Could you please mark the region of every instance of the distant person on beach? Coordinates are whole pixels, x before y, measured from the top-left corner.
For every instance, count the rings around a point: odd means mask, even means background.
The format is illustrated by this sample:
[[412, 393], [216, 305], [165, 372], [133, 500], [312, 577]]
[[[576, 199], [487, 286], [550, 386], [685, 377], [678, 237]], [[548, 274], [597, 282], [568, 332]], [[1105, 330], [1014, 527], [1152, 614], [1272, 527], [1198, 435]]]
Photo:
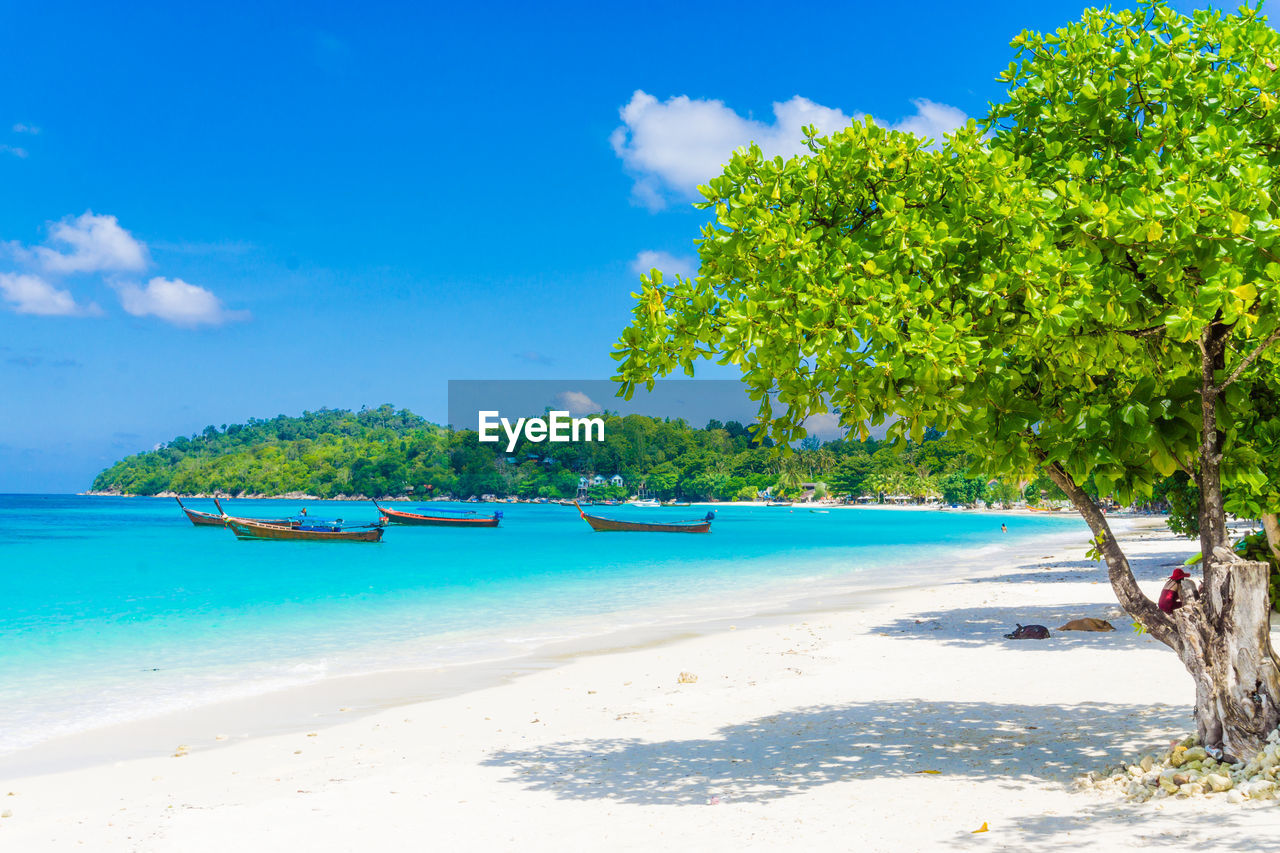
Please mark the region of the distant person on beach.
[[300, 515], [305, 516], [307, 515], [307, 510], [304, 506], [300, 511]]
[[1007, 525], [1003, 523], [1002, 522], [1001, 527], [1002, 533], [1007, 533]]
[[1163, 587], [1158, 602], [1158, 608], [1169, 615], [1186, 604], [1188, 599], [1197, 598], [1199, 593], [1193, 581], [1188, 580], [1190, 575], [1178, 567], [1173, 572]]

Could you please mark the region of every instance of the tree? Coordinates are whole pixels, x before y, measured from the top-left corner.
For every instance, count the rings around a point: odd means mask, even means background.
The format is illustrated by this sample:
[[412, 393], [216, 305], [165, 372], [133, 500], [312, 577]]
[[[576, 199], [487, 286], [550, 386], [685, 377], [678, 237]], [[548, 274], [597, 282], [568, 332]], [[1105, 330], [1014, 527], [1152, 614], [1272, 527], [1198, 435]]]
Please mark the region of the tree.
[[[1225, 492], [1224, 501], [1227, 511], [1240, 517], [1261, 519], [1267, 546], [1262, 555], [1271, 565], [1271, 604], [1274, 610], [1280, 607], [1280, 528], [1275, 511], [1280, 502], [1280, 390], [1259, 385], [1254, 388], [1254, 422], [1239, 431], [1242, 445], [1224, 464]], [[1173, 531], [1198, 538], [1200, 493], [1197, 483], [1180, 470], [1157, 487], [1156, 496], [1169, 505], [1168, 524]], [[1242, 459], [1244, 472], [1232, 471]], [[1265, 471], [1267, 476], [1257, 476], [1257, 470]]]
[[1167, 525], [1174, 533], [1195, 538], [1199, 538], [1199, 525], [1198, 510], [1200, 502], [1200, 492], [1194, 480], [1184, 472], [1178, 471], [1157, 485], [1153, 493], [1153, 498], [1166, 503], [1169, 509]]
[[944, 501], [949, 504], [959, 504], [971, 506], [983, 497], [986, 485], [983, 479], [968, 478], [957, 472], [943, 479], [940, 485]]
[[[1236, 453], [1224, 460], [1224, 476], [1227, 481], [1225, 504], [1226, 510], [1241, 517], [1261, 519], [1272, 563], [1280, 562], [1280, 520], [1276, 517], [1280, 504], [1280, 382], [1258, 382], [1252, 386], [1251, 422], [1239, 424]], [[1274, 371], [1268, 379], [1277, 379]]]
[[1035, 505], [1042, 499], [1053, 501], [1062, 501], [1067, 499], [1066, 493], [1041, 469], [1036, 476], [1026, 487], [1025, 494], [1028, 504]]
[[1018, 500], [1021, 495], [1021, 491], [1015, 486], [1003, 481], [998, 481], [988, 484], [988, 492], [989, 500], [1003, 504], [1007, 506]]
[[869, 474], [863, 481], [864, 488], [870, 491], [877, 500], [877, 502], [883, 502], [883, 497], [885, 493], [892, 490], [892, 483], [889, 476], [880, 472]]
[[832, 487], [836, 493], [856, 496], [862, 493], [864, 482], [870, 469], [870, 459], [864, 451], [856, 454], [851, 454], [842, 459], [833, 470], [830, 482]]
[[649, 471], [645, 478], [646, 488], [661, 497], [669, 497], [679, 485], [679, 471], [672, 462], [668, 461], [660, 464]]
[[777, 492], [783, 495], [794, 494], [800, 490], [802, 482], [802, 476], [796, 458], [793, 454], [792, 456], [783, 457], [786, 463], [779, 472], [777, 480]]
[[[1156, 3], [1134, 11], [1092, 11], [1052, 35], [1025, 32], [1015, 38], [1007, 98], [935, 147], [909, 134], [883, 130], [867, 119], [825, 139], [806, 128], [807, 155], [766, 159], [757, 146], [738, 151], [701, 192], [715, 219], [702, 231], [697, 277], [666, 284], [660, 270], [643, 277], [634, 316], [617, 349], [622, 393], [709, 356], [739, 366], [769, 434], [781, 444], [804, 438], [804, 418], [833, 408], [858, 436], [891, 418], [889, 438], [918, 440], [932, 426], [974, 454], [981, 476], [1028, 480], [1040, 465], [1088, 522], [1119, 602], [1149, 633], [1175, 650], [1197, 684], [1196, 724], [1203, 743], [1239, 756], [1253, 753], [1280, 721], [1280, 672], [1268, 637], [1265, 565], [1227, 559], [1223, 479], [1266, 479], [1249, 452], [1248, 430], [1259, 429], [1254, 389], [1274, 372], [1280, 274], [1280, 196], [1274, 180], [1280, 161], [1280, 37], [1254, 9], [1231, 16], [1199, 11], [1190, 19]], [[1126, 501], [1150, 495], [1155, 481], [1180, 469], [1197, 482], [1206, 595], [1169, 616], [1142, 593], [1122, 549], [1083, 484]]]
[[619, 501], [627, 499], [628, 495], [627, 489], [623, 486], [605, 485], [591, 486], [588, 490], [588, 497], [597, 501], [614, 500]]

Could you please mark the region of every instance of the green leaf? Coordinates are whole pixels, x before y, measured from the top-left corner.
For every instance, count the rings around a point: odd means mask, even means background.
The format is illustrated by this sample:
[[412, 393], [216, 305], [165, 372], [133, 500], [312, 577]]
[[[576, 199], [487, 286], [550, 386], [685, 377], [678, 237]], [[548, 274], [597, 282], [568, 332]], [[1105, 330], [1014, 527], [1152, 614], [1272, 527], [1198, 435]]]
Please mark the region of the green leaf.
[[1247, 283], [1234, 288], [1229, 292], [1246, 303], [1252, 303], [1256, 298], [1258, 294], [1257, 288], [1252, 283]]

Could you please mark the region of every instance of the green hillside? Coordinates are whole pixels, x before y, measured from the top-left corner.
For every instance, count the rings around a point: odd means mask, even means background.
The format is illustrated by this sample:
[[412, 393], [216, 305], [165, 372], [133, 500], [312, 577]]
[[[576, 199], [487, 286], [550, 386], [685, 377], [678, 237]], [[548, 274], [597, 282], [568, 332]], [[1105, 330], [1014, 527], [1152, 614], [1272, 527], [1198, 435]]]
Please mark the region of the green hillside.
[[626, 486], [597, 488], [597, 493], [620, 497], [644, 487], [657, 496], [723, 500], [748, 498], [769, 487], [776, 493], [799, 493], [803, 483], [824, 482], [837, 494], [904, 494], [969, 502], [980, 498], [1012, 500], [1018, 490], [965, 476], [970, 460], [939, 435], [898, 449], [872, 439], [866, 442], [806, 440], [796, 452], [785, 456], [753, 442], [750, 430], [739, 423], [713, 421], [704, 427], [638, 415], [607, 415], [604, 442], [532, 443], [523, 440], [507, 455], [498, 444], [480, 443], [473, 431], [455, 431], [430, 423], [414, 413], [385, 405], [356, 412], [328, 409], [221, 427], [210, 426], [197, 435], [181, 436], [156, 449], [124, 458], [95, 477], [93, 491], [138, 495], [212, 493], [270, 495], [301, 493], [322, 497], [451, 495], [462, 498], [489, 493], [527, 497], [570, 497], [577, 493], [580, 476], [621, 474]]

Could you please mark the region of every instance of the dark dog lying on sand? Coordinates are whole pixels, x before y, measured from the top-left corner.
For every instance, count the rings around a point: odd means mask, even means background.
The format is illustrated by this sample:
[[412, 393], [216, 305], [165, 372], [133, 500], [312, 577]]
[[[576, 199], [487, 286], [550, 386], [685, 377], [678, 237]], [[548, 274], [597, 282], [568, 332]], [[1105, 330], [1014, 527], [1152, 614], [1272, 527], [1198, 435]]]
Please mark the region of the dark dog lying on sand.
[[1045, 626], [1039, 625], [1025, 625], [1017, 624], [1016, 629], [1011, 633], [1003, 635], [1007, 639], [1046, 639], [1050, 637], [1050, 632]]

